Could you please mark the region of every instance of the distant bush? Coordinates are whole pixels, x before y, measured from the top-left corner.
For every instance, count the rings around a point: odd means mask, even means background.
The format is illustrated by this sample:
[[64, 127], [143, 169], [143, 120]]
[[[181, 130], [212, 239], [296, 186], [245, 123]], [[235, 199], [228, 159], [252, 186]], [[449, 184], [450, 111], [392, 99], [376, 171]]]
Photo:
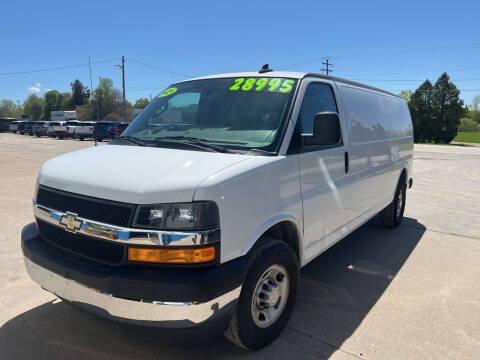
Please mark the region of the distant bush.
[[464, 132], [480, 132], [480, 124], [473, 120], [469, 118], [462, 118], [461, 120], [460, 118], [459, 131]]
[[455, 142], [476, 143], [480, 143], [480, 132], [459, 132], [455, 138], [454, 139]]

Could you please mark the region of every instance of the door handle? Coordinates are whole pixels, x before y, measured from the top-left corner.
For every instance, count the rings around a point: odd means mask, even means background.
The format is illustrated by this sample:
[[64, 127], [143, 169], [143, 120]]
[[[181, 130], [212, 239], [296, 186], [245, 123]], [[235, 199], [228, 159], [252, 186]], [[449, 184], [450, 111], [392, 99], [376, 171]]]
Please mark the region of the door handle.
[[347, 151], [344, 153], [345, 163], [345, 174], [347, 174], [349, 170], [349, 155]]

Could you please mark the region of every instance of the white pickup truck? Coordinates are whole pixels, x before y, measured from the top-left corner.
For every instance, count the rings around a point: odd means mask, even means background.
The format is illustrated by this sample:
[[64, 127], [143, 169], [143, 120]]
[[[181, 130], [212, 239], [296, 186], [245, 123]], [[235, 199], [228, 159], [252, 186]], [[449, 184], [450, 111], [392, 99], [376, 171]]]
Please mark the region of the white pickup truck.
[[51, 111], [51, 122], [60, 122], [62, 125], [55, 125], [53, 129], [55, 136], [61, 139], [65, 137], [72, 136], [73, 132], [73, 128], [71, 134], [69, 132], [68, 126], [75, 126], [78, 122], [75, 111]]
[[49, 160], [41, 168], [33, 202], [35, 222], [22, 229], [21, 241], [26, 267], [30, 277], [42, 287], [76, 306], [114, 320], [154, 327], [182, 328], [216, 325], [233, 342], [247, 349], [259, 349], [274, 340], [285, 327], [294, 309], [299, 282], [300, 268], [376, 215], [386, 227], [398, 227], [403, 218], [407, 188], [412, 186], [413, 139], [411, 118], [405, 101], [394, 94], [347, 80], [311, 73], [275, 72], [265, 66], [258, 72], [226, 74], [186, 80], [172, 85], [158, 95], [137, 117], [122, 135], [104, 146], [92, 147]]

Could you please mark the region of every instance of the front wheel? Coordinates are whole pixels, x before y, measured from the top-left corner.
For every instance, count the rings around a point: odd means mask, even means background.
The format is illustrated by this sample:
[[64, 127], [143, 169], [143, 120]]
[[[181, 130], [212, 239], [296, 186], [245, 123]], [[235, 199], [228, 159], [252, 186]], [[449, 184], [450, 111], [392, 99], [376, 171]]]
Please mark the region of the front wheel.
[[393, 200], [380, 214], [380, 219], [382, 224], [386, 227], [398, 227], [401, 223], [403, 219], [404, 212], [406, 200], [406, 183], [403, 175], [400, 179], [396, 189], [395, 195]]
[[237, 345], [250, 350], [254, 350], [262, 348], [277, 338], [282, 332], [292, 315], [295, 303], [299, 279], [299, 267], [297, 258], [291, 247], [280, 241], [272, 239], [265, 239], [250, 255], [247, 267], [247, 272], [235, 313], [232, 317], [229, 327], [224, 334], [228, 339]]

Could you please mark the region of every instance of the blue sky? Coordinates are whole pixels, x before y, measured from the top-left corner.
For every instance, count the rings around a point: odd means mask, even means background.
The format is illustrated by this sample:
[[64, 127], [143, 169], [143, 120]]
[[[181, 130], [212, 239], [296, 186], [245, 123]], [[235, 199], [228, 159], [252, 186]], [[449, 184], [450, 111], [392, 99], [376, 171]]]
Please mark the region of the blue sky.
[[[113, 66], [124, 55], [126, 59], [126, 77], [127, 99], [133, 102], [138, 98], [157, 94], [164, 87], [185, 77], [143, 65], [139, 62], [183, 74], [195, 76], [227, 72], [258, 70], [263, 63], [269, 63], [273, 69], [319, 72], [322, 66], [319, 57], [333, 56], [333, 75], [359, 81], [388, 90], [415, 89], [426, 77], [435, 81], [443, 71], [447, 71], [459, 89], [477, 91], [462, 91], [461, 96], [468, 105], [474, 95], [480, 94], [480, 1], [474, 1], [301, 1], [157, 1], [25, 1], [2, 1], [2, 19], [0, 23], [0, 74], [74, 65], [88, 64], [88, 55], [94, 61], [110, 60], [92, 65], [93, 88], [97, 85], [99, 76], [112, 78], [116, 87], [121, 88], [121, 71]], [[42, 96], [48, 89], [70, 91], [70, 82], [77, 78], [90, 87], [88, 65], [62, 70], [0, 76], [0, 99], [23, 100], [32, 92]]]

